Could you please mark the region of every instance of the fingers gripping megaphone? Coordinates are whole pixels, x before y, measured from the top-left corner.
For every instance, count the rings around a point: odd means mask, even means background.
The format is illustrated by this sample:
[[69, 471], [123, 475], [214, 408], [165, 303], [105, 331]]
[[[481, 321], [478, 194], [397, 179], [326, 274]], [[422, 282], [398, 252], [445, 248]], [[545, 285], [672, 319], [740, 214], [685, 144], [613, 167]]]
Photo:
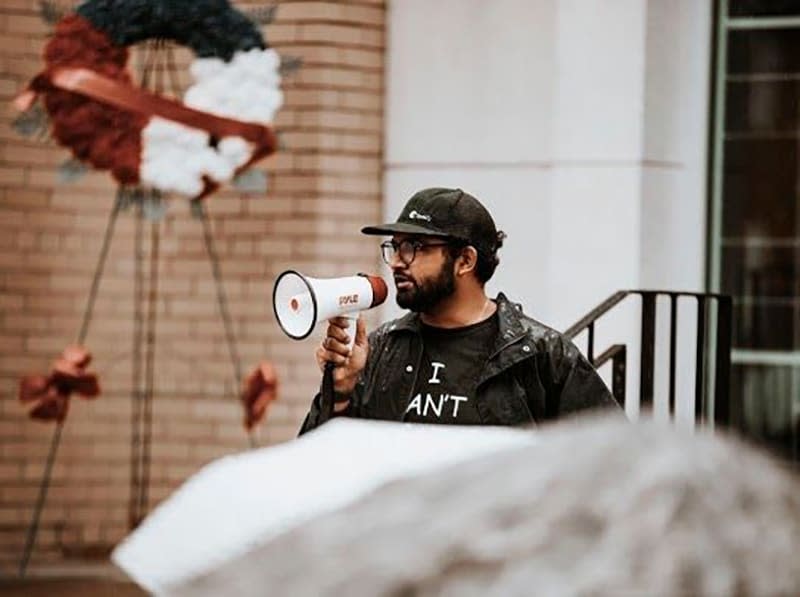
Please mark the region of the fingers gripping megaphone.
[[339, 316], [357, 317], [357, 312], [378, 306], [384, 302], [388, 293], [387, 285], [382, 278], [365, 274], [336, 278], [323, 279], [307, 277], [293, 270], [288, 270], [280, 274], [275, 283], [273, 290], [273, 308], [279, 325], [286, 335], [297, 340], [307, 338], [318, 322]]

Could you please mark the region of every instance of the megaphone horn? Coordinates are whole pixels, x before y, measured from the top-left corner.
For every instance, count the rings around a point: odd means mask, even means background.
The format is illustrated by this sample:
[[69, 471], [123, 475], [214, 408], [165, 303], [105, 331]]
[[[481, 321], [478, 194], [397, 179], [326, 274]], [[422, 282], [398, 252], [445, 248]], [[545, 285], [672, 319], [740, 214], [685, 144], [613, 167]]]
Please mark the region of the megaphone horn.
[[362, 274], [347, 277], [322, 279], [307, 277], [294, 270], [286, 270], [278, 276], [273, 289], [273, 307], [278, 323], [286, 335], [297, 340], [304, 339], [310, 334], [317, 322], [371, 308], [384, 303], [389, 290], [383, 279], [377, 276]]

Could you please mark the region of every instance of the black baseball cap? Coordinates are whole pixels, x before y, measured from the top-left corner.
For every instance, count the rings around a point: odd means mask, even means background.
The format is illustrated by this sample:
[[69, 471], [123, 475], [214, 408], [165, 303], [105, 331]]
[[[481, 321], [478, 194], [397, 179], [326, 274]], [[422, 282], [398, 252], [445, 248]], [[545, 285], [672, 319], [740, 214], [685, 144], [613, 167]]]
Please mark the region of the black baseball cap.
[[409, 199], [396, 222], [362, 228], [361, 232], [368, 235], [418, 234], [457, 239], [475, 247], [479, 251], [489, 254], [495, 253], [498, 243], [498, 232], [492, 217], [478, 199], [460, 189], [438, 188], [421, 189]]

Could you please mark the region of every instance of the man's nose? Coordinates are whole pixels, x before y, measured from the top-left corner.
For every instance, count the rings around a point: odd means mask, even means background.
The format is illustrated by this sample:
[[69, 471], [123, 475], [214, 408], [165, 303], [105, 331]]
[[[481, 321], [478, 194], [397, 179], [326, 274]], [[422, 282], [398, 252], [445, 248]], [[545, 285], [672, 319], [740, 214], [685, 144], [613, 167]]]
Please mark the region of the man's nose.
[[391, 260], [390, 267], [393, 270], [404, 269], [408, 269], [408, 264], [405, 263], [400, 257], [399, 251], [394, 253]]

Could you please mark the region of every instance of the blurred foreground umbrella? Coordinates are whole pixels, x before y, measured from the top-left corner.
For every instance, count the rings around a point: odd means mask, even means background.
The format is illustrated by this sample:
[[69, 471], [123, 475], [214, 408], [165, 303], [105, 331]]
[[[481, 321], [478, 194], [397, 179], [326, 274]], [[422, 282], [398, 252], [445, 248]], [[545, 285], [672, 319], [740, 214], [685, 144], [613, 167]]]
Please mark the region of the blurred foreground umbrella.
[[52, 420], [63, 421], [68, 413], [69, 399], [73, 392], [84, 398], [93, 398], [98, 396], [100, 391], [97, 375], [85, 370], [91, 361], [91, 353], [82, 346], [71, 345], [66, 347], [60, 356], [53, 363], [50, 376], [32, 375], [21, 378], [19, 388], [19, 401], [30, 407], [29, 414], [31, 418], [48, 421]]
[[[421, 425], [366, 426], [374, 421], [337, 419], [289, 444], [247, 455], [249, 460], [217, 461], [163, 504], [145, 527], [114, 552], [114, 560], [146, 588], [171, 597], [254, 596], [269, 595], [382, 596], [456, 595], [463, 597], [554, 595], [800, 595], [800, 478], [745, 443], [718, 434], [681, 432], [665, 425], [590, 419], [557, 423], [534, 433], [485, 427], [449, 430], [417, 429]], [[491, 453], [477, 448], [501, 431], [521, 439]], [[463, 458], [432, 471], [428, 466], [456, 447]], [[250, 494], [236, 497], [236, 512], [219, 513], [221, 496]], [[400, 469], [416, 474], [396, 478]]]
[[270, 404], [277, 399], [278, 379], [274, 366], [269, 362], [263, 361], [244, 379], [241, 397], [245, 412], [244, 425], [249, 433], [257, 424], [265, 418]]
[[[158, 595], [174, 595], [180, 585], [222, 566], [316, 515], [324, 515], [367, 494], [387, 482], [466, 461], [477, 456], [535, 442], [535, 435], [527, 431], [504, 428], [414, 424], [404, 425], [380, 421], [367, 421], [342, 417], [335, 419], [295, 440], [271, 447], [226, 456], [207, 465], [153, 511], [143, 522], [113, 553], [112, 560], [147, 591]], [[258, 595], [321, 595], [325, 592], [276, 592], [268, 585], [261, 585]], [[215, 595], [238, 595], [234, 582], [230, 591], [218, 591]], [[354, 590], [349, 595], [367, 595], [371, 593]], [[348, 459], [345, 467], [342, 463], [346, 455], [358, 455]]]

